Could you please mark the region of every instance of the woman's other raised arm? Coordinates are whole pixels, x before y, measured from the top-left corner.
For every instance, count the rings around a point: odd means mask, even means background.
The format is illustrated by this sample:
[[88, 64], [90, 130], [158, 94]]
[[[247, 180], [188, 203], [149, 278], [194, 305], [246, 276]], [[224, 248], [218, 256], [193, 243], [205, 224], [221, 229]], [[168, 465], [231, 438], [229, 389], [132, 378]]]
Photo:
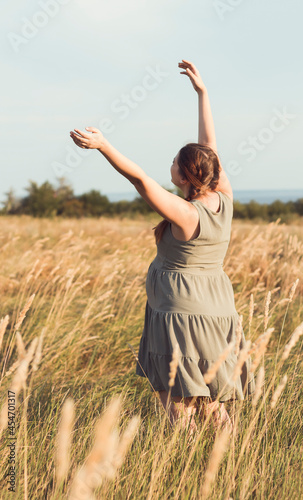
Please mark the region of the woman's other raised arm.
[[198, 70], [193, 63], [183, 59], [179, 66], [181, 68], [185, 70], [180, 73], [187, 75], [190, 79], [193, 86], [198, 95], [199, 125], [198, 144], [207, 145], [217, 152], [216, 140], [214, 123], [211, 110], [208, 93], [205, 85], [203, 82]]
[[86, 129], [93, 133], [86, 133], [74, 128], [75, 132], [71, 131], [70, 134], [75, 144], [82, 148], [91, 149], [97, 149], [117, 171], [131, 182], [142, 197], [156, 212], [173, 224], [174, 224], [185, 234], [189, 233], [189, 238], [199, 222], [197, 210], [189, 203], [184, 199], [166, 190], [144, 172], [142, 168], [126, 157], [115, 148], [108, 141], [99, 130], [93, 127], [87, 127]]
[[[182, 60], [179, 64], [179, 67], [184, 70], [180, 73], [187, 75], [190, 79], [193, 86], [198, 95], [199, 124], [198, 141], [199, 144], [206, 145], [212, 148], [217, 154], [217, 148], [214, 123], [208, 94], [206, 87], [197, 69], [194, 64], [186, 60]], [[232, 200], [233, 198], [232, 187], [224, 170], [220, 162], [221, 168], [219, 182], [215, 191], [220, 191], [229, 195]]]

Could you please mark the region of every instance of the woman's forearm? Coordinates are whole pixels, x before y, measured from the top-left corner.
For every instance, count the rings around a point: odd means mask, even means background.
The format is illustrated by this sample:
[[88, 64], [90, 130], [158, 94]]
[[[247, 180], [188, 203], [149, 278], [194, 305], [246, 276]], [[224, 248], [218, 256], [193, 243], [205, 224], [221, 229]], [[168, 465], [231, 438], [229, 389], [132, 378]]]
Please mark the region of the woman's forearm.
[[129, 180], [132, 184], [136, 185], [140, 185], [146, 177], [146, 175], [142, 168], [122, 154], [116, 149], [105, 139], [102, 148], [97, 148], [102, 154], [117, 171]]
[[206, 90], [198, 92], [198, 98], [199, 120], [199, 129], [198, 140], [199, 144], [206, 144], [216, 151], [217, 151], [214, 122], [212, 115], [210, 103], [207, 91]]
[[[215, 130], [208, 94], [206, 90], [202, 90], [204, 91], [199, 92], [199, 137], [198, 142], [201, 144], [206, 144], [212, 148], [217, 153], [217, 147], [216, 143]], [[219, 181], [215, 191], [232, 191], [230, 183], [225, 171], [220, 162], [220, 168]]]

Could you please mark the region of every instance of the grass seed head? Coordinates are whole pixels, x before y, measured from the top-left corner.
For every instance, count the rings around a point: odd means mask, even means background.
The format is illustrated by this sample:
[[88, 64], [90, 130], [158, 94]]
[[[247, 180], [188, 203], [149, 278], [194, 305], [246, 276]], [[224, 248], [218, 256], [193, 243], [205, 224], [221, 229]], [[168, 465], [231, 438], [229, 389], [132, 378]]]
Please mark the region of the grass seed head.
[[299, 280], [299, 278], [297, 278], [293, 285], [292, 285], [289, 296], [289, 302], [291, 302], [292, 301], [298, 284]]
[[38, 343], [33, 362], [32, 367], [33, 372], [37, 371], [42, 357], [42, 344], [46, 329], [46, 327], [44, 327], [39, 337]]
[[262, 356], [265, 352], [271, 335], [274, 330], [274, 328], [270, 328], [264, 332], [256, 341], [253, 347], [253, 348], [255, 352], [255, 357], [252, 363], [251, 367], [251, 371], [253, 374], [259, 364], [260, 361]]
[[262, 389], [264, 380], [265, 370], [264, 372], [264, 367], [261, 365], [258, 372], [256, 380], [256, 384], [254, 393], [252, 401], [252, 406], [256, 406], [259, 398], [262, 392]]
[[252, 321], [254, 310], [254, 297], [252, 292], [250, 296], [249, 314], [249, 327], [251, 327]]
[[3, 338], [9, 321], [9, 317], [7, 314], [5, 317], [0, 320], [0, 349], [1, 349]]
[[31, 295], [24, 307], [20, 313], [17, 321], [14, 328], [16, 332], [18, 330], [22, 324], [27, 312], [28, 312], [29, 308], [30, 308], [35, 296], [35, 293]]
[[235, 334], [236, 339], [235, 348], [235, 355], [238, 356], [239, 352], [239, 348], [241, 341], [242, 335], [242, 331], [243, 315], [240, 315], [238, 319], [238, 321]]
[[297, 342], [299, 338], [303, 333], [303, 321], [295, 330], [292, 335], [290, 340], [285, 346], [282, 355], [282, 360], [286, 360], [287, 359], [289, 355], [291, 350]]
[[18, 330], [16, 333], [16, 343], [18, 355], [18, 361], [20, 361], [25, 358], [26, 354], [26, 351], [24, 343], [22, 337], [21, 333]]
[[271, 291], [269, 291], [267, 295], [265, 306], [264, 321], [264, 329], [266, 329], [268, 324], [268, 322], [269, 316], [268, 318], [269, 312], [269, 307], [271, 300]]
[[273, 395], [270, 405], [272, 409], [274, 408], [287, 382], [287, 375], [285, 374], [282, 379], [282, 380], [278, 386], [277, 387]]
[[203, 482], [201, 490], [201, 498], [207, 498], [210, 492], [211, 486], [216, 476], [220, 463], [227, 448], [230, 437], [228, 429], [224, 429], [219, 433], [217, 434], [213, 448], [211, 452], [209, 462], [205, 474], [204, 482]]
[[68, 471], [70, 460], [70, 449], [71, 445], [72, 433], [74, 422], [75, 413], [74, 406], [74, 402], [72, 398], [67, 398], [63, 405], [62, 409], [61, 418], [59, 425], [57, 437], [56, 442], [56, 478], [58, 484], [66, 477]]
[[251, 344], [251, 340], [247, 340], [245, 345], [239, 354], [238, 360], [235, 367], [232, 377], [233, 382], [234, 381], [241, 375], [242, 371], [242, 367], [243, 365], [250, 355], [250, 352], [249, 352]]
[[172, 355], [172, 360], [169, 365], [170, 366], [169, 379], [169, 384], [168, 382], [169, 387], [170, 387], [174, 386], [176, 377], [178, 364], [179, 360], [179, 354], [180, 350], [179, 345], [177, 342], [176, 345], [174, 347]]

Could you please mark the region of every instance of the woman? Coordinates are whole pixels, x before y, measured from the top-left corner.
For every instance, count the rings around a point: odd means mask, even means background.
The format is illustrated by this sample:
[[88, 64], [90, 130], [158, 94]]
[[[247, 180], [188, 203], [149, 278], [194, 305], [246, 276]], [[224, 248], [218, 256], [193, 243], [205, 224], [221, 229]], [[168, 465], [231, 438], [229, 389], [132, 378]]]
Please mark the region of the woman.
[[[179, 419], [193, 431], [197, 428], [193, 414], [203, 418], [211, 412], [216, 426], [227, 425], [231, 430], [232, 424], [223, 402], [243, 398], [245, 393], [251, 394], [254, 390], [254, 379], [250, 371], [250, 358], [243, 366], [241, 375], [234, 384], [230, 381], [237, 358], [233, 351], [222, 364], [212, 382], [206, 386], [203, 375], [229, 343], [234, 340], [239, 317], [235, 307], [233, 289], [230, 280], [223, 270], [223, 262], [229, 243], [233, 209], [233, 195], [231, 186], [218, 158], [214, 126], [207, 90], [196, 67], [189, 61], [183, 60], [179, 65], [182, 74], [187, 75], [198, 95], [199, 109], [199, 134], [198, 143], [188, 144], [178, 152], [171, 165], [171, 178], [173, 183], [183, 191], [184, 199], [167, 191], [145, 173], [140, 167], [117, 151], [96, 128], [86, 127], [92, 134], [84, 133], [77, 129], [70, 136], [80, 148], [97, 148], [117, 171], [127, 178], [151, 207], [165, 219], [156, 227], [157, 256], [149, 267], [146, 283], [147, 298], [144, 327], [140, 345], [136, 373], [140, 376], [147, 376], [168, 413], [172, 424]], [[172, 405], [167, 405], [169, 397], [169, 365], [176, 342], [181, 349], [175, 383], [171, 391]], [[246, 344], [243, 329], [241, 333], [240, 350]]]

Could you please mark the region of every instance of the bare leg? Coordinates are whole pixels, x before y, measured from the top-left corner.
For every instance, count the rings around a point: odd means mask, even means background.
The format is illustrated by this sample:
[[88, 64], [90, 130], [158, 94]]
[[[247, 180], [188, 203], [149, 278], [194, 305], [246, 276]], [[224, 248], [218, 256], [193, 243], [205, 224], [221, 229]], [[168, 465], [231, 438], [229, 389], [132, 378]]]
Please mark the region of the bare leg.
[[219, 403], [218, 401], [211, 401], [210, 398], [204, 398], [200, 397], [198, 402], [199, 406], [199, 416], [202, 421], [211, 414], [211, 417], [215, 428], [217, 429], [226, 428], [231, 432], [233, 428], [233, 425], [229, 415], [223, 403]]
[[[211, 398], [205, 397], [190, 397], [186, 398], [175, 397], [170, 398], [171, 402], [168, 409], [168, 415], [172, 426], [176, 421], [180, 420], [183, 428], [187, 428], [189, 425], [189, 430], [191, 435], [198, 429], [193, 416], [197, 413], [201, 421], [204, 421], [211, 413], [211, 418], [215, 429], [227, 428], [231, 433], [233, 429], [233, 424], [223, 402], [222, 404], [217, 401], [212, 401]], [[167, 410], [167, 405], [168, 393], [165, 391], [159, 391], [159, 396], [164, 409]]]
[[189, 430], [191, 435], [197, 430], [197, 426], [194, 419], [194, 416], [197, 410], [197, 407], [195, 403], [196, 398], [188, 397], [189, 398], [174, 397], [170, 398], [170, 402], [168, 410], [167, 407], [168, 393], [165, 391], [159, 391], [159, 396], [162, 404], [164, 408], [168, 413], [171, 425], [174, 425], [176, 421], [181, 421], [182, 427], [187, 429], [189, 425]]

